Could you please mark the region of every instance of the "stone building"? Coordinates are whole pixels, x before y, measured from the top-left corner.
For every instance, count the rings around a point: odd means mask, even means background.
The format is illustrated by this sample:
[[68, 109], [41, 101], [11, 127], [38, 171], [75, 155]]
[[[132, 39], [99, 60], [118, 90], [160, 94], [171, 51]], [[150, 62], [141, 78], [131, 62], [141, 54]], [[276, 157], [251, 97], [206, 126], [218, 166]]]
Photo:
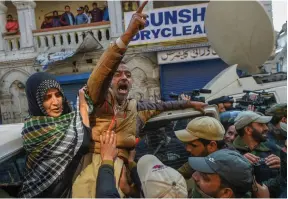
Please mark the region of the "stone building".
[[[78, 50], [89, 31], [103, 48], [97, 50], [78, 53], [64, 60], [56, 61], [50, 64], [46, 71], [55, 75], [58, 81], [62, 84], [65, 94], [73, 106], [78, 90], [84, 85], [102, 53], [107, 47], [111, 41], [116, 39], [123, 33], [125, 24], [123, 24], [124, 11], [134, 11], [142, 1], [108, 1], [109, 14], [110, 22], [103, 22], [46, 29], [39, 29], [45, 16], [50, 16], [54, 9], [62, 13], [68, 3], [75, 15], [77, 7], [87, 5], [92, 8], [92, 1], [52, 1], [20, 1], [12, 0], [10, 1], [0, 1], [0, 113], [0, 122], [4, 124], [22, 122], [28, 114], [27, 102], [25, 92], [25, 84], [28, 77], [35, 72], [43, 71], [43, 66], [39, 62], [39, 56], [45, 57], [49, 60], [58, 53], [63, 53]], [[156, 101], [161, 99], [168, 100], [169, 92], [199, 88], [205, 84], [227, 66], [210, 48], [205, 35], [203, 37], [181, 42], [168, 41], [168, 45], [162, 43], [147, 45], [131, 46], [127, 52], [124, 58], [132, 72], [134, 83], [130, 96], [139, 99], [147, 99]], [[177, 8], [182, 6], [203, 4], [207, 2], [199, 1], [184, 2], [178, 1], [150, 1], [145, 9], [146, 13], [156, 8]], [[7, 14], [11, 14], [19, 22], [19, 33], [12, 35], [6, 33], [5, 27]], [[98, 1], [98, 7], [103, 8], [104, 2]], [[192, 69], [199, 72], [192, 74], [186, 72]], [[266, 2], [266, 6], [270, 6], [272, 1]], [[189, 53], [190, 57], [185, 57], [185, 53]], [[208, 75], [204, 70], [210, 71]]]

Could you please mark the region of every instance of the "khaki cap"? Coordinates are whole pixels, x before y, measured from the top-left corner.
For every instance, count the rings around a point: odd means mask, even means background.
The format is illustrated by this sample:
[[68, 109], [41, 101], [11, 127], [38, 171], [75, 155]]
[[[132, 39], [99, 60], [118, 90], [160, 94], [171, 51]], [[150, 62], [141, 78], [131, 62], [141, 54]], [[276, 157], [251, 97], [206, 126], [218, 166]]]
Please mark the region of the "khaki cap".
[[189, 122], [186, 128], [187, 129], [176, 131], [175, 133], [178, 139], [183, 142], [190, 142], [196, 140], [200, 138], [208, 140], [215, 141], [223, 140], [225, 132], [225, 130], [223, 126], [219, 121], [214, 118], [206, 116], [202, 116], [204, 117], [198, 117]]
[[243, 128], [251, 123], [261, 123], [265, 124], [269, 122], [273, 118], [270, 116], [262, 116], [254, 112], [250, 111], [244, 111], [240, 113], [239, 113], [237, 117], [235, 119], [235, 126], [236, 130], [242, 129]]
[[266, 110], [265, 114], [269, 116], [285, 117], [287, 117], [287, 103], [279, 103], [281, 104], [276, 104], [271, 107], [270, 108]]

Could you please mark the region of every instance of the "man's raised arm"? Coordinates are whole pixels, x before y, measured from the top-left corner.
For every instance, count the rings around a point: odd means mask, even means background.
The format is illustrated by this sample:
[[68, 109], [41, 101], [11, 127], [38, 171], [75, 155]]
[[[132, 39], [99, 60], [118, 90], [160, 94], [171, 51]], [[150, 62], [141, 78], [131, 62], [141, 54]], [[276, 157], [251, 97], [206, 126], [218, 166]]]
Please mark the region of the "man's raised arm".
[[140, 30], [144, 29], [146, 21], [147, 15], [142, 14], [143, 9], [148, 1], [145, 1], [138, 9], [135, 14], [133, 14], [132, 18], [129, 25], [127, 29], [121, 37], [116, 40], [116, 42], [111, 43], [107, 50], [103, 53], [88, 80], [87, 84], [89, 95], [93, 101], [94, 105], [101, 105], [104, 101], [113, 76], [117, 69], [121, 61], [129, 43], [132, 39]]

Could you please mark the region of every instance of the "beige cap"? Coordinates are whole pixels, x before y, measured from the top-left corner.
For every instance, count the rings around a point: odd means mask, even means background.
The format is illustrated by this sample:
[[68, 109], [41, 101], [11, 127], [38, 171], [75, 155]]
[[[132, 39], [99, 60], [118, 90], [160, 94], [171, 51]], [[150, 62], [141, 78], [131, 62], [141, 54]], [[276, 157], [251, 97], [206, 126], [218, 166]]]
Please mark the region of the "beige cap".
[[206, 116], [202, 116], [204, 117], [198, 117], [189, 122], [186, 128], [187, 129], [176, 131], [175, 133], [178, 139], [182, 141], [183, 142], [190, 142], [200, 138], [208, 140], [215, 141], [223, 140], [224, 134], [225, 134], [225, 130], [223, 126], [219, 121], [214, 118]]
[[179, 172], [172, 168], [164, 165], [158, 158], [152, 155], [143, 155], [139, 160], [137, 164], [137, 170], [142, 186], [143, 193], [145, 198], [187, 198], [188, 196], [187, 187], [186, 182], [184, 178]]
[[250, 111], [244, 111], [240, 113], [239, 113], [237, 117], [236, 117], [234, 121], [235, 121], [235, 126], [236, 130], [242, 129], [243, 128], [251, 123], [261, 123], [265, 124], [269, 122], [273, 118], [270, 116], [262, 116], [254, 112]]

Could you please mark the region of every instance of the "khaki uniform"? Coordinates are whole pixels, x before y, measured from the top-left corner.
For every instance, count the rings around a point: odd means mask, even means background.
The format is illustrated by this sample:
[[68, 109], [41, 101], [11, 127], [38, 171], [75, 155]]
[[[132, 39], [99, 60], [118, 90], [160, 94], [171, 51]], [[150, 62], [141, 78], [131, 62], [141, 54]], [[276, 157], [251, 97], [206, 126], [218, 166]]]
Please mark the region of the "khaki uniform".
[[[107, 130], [114, 115], [114, 110], [117, 103], [112, 91], [109, 89], [110, 83], [121, 61], [125, 51], [118, 48], [116, 44], [112, 44], [104, 53], [101, 57], [93, 71], [88, 81], [88, 89], [89, 95], [94, 103], [94, 107], [96, 107], [90, 117], [90, 125], [92, 129], [91, 153], [86, 155], [82, 170], [73, 185], [72, 196], [78, 198], [94, 198], [96, 194], [96, 185], [98, 170], [102, 161], [100, 155], [100, 135]], [[115, 124], [113, 128], [117, 137], [117, 146], [119, 149], [118, 157], [114, 165], [116, 184], [117, 189], [123, 164], [125, 163], [129, 155], [129, 151], [135, 147], [135, 137], [139, 132], [147, 120], [163, 111], [175, 109], [182, 109], [192, 107], [188, 101], [181, 101], [158, 103], [137, 101], [133, 99], [128, 99], [122, 107], [124, 108], [117, 112]], [[123, 194], [118, 188], [118, 190], [122, 198]]]

